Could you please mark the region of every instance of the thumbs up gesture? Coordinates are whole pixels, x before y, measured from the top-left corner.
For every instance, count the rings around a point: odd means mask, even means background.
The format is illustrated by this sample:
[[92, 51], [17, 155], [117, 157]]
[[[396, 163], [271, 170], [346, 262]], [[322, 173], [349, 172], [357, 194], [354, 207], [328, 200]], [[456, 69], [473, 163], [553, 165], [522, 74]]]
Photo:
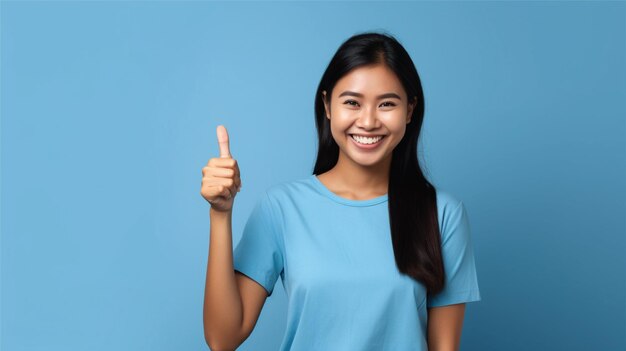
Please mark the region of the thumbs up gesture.
[[230, 155], [229, 142], [229, 137], [226, 128], [222, 125], [218, 125], [216, 130], [219, 147], [220, 158], [211, 158], [202, 170], [203, 175], [201, 189], [201, 194], [210, 204], [212, 209], [222, 212], [232, 211], [232, 208], [235, 196], [239, 191], [242, 185], [241, 182], [239, 168], [236, 160]]

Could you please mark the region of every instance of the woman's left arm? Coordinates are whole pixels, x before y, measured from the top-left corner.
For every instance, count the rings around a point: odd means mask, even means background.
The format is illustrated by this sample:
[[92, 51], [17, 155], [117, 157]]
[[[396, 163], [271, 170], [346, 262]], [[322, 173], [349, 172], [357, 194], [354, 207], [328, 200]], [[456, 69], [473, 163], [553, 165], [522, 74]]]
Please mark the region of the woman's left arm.
[[428, 308], [428, 351], [458, 351], [460, 346], [460, 342], [463, 322], [465, 309], [465, 303], [457, 304]]

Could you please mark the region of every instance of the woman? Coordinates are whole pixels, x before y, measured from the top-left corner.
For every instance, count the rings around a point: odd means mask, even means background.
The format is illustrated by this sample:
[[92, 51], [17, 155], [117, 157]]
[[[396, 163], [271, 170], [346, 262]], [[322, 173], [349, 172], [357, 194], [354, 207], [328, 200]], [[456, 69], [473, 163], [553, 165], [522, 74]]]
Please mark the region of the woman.
[[211, 232], [204, 307], [205, 338], [212, 350], [234, 350], [251, 334], [266, 299], [280, 275], [289, 300], [287, 328], [280, 350], [455, 350], [459, 348], [465, 303], [480, 300], [468, 219], [464, 204], [449, 193], [432, 185], [422, 173], [417, 156], [417, 147], [424, 114], [424, 100], [419, 76], [409, 55], [399, 42], [390, 35], [377, 33], [361, 33], [350, 38], [340, 46], [322, 77], [314, 100], [319, 147], [313, 174], [305, 178], [276, 184], [267, 189], [248, 219], [241, 239], [232, 255], [231, 215], [234, 197], [241, 187], [238, 165], [229, 154], [227, 130], [221, 125], [217, 129], [221, 158], [212, 158], [203, 170], [202, 194], [211, 204]]

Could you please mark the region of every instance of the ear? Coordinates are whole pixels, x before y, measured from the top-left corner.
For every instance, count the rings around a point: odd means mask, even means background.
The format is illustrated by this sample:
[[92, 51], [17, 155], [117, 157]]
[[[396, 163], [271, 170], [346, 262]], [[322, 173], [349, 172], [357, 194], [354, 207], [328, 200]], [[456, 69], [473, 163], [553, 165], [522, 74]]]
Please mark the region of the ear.
[[326, 91], [324, 89], [322, 92], [322, 100], [324, 104], [326, 116], [329, 120], [330, 119], [330, 115], [329, 108], [327, 101]]
[[409, 103], [408, 108], [407, 118], [406, 122], [407, 124], [411, 122], [411, 117], [413, 113], [413, 111], [417, 103], [417, 97], [414, 97], [413, 102], [411, 103]]

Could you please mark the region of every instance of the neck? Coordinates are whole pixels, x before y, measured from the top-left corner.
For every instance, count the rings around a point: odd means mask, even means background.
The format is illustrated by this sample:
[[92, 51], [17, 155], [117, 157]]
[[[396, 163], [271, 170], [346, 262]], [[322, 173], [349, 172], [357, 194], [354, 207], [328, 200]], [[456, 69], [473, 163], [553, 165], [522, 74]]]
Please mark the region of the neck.
[[368, 166], [361, 165], [354, 162], [340, 152], [337, 164], [331, 170], [327, 172], [329, 177], [332, 178], [337, 187], [356, 194], [370, 195], [373, 194], [377, 196], [387, 194], [390, 168], [391, 162], [391, 155], [390, 155], [376, 164]]

